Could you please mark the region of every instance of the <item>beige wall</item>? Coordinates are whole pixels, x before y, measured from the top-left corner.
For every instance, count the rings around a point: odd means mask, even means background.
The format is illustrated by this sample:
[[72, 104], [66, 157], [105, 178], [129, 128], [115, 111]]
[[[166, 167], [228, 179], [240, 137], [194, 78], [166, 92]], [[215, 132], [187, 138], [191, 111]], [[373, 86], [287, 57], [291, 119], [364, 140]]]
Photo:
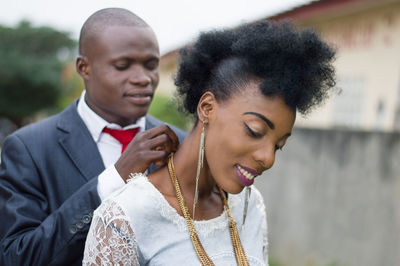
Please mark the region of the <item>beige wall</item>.
[[160, 63], [160, 81], [156, 94], [160, 94], [169, 96], [173, 96], [176, 90], [176, 88], [174, 84], [174, 77], [176, 73], [177, 67], [178, 52], [176, 51], [162, 56]]
[[336, 46], [338, 50], [336, 65], [338, 77], [338, 86], [343, 92], [339, 95], [333, 95], [329, 101], [317, 112], [311, 115], [306, 119], [299, 118], [296, 125], [318, 127], [341, 127], [360, 128], [368, 130], [379, 130], [390, 131], [396, 128], [395, 121], [395, 114], [399, 107], [400, 73], [400, 1], [379, 1], [379, 4], [351, 11], [347, 10], [333, 14], [329, 17], [323, 19], [303, 22], [301, 26], [312, 26], [317, 28], [322, 34], [325, 39]]

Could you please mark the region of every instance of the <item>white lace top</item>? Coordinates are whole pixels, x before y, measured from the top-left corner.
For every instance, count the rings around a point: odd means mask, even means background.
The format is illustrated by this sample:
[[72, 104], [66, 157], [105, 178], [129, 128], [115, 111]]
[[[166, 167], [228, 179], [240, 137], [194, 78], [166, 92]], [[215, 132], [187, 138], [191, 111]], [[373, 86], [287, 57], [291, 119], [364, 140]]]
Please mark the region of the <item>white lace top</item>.
[[[105, 200], [94, 213], [94, 217], [87, 238], [84, 254], [83, 265], [200, 265], [189, 235], [185, 219], [172, 207], [158, 190], [150, 183], [145, 175], [138, 175], [135, 179]], [[241, 240], [249, 261], [250, 265], [268, 265], [267, 248], [267, 231], [265, 207], [260, 192], [253, 187], [251, 194], [245, 225], [244, 236]], [[197, 233], [205, 250], [215, 265], [236, 265], [236, 262], [228, 226], [229, 221], [225, 210], [221, 215], [213, 219], [194, 222]], [[244, 191], [238, 195], [228, 194], [228, 202], [233, 216], [238, 226], [239, 235], [241, 232], [241, 228], [244, 204]]]

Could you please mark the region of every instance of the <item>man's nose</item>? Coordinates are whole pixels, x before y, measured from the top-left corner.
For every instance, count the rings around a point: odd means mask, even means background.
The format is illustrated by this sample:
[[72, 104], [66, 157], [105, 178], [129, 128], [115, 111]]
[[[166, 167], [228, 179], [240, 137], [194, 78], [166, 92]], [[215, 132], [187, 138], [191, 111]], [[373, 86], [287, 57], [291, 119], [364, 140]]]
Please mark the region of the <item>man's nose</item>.
[[139, 86], [144, 87], [150, 84], [151, 83], [151, 79], [144, 67], [140, 66], [136, 66], [132, 68], [132, 71], [130, 75], [129, 81], [133, 84]]

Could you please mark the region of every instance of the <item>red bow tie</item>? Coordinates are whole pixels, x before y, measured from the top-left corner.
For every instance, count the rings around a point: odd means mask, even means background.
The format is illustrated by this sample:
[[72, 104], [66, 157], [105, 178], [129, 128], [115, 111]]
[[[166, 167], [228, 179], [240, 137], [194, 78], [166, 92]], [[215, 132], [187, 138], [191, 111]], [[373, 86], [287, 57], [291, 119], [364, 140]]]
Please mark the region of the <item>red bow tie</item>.
[[122, 154], [128, 145], [132, 140], [137, 133], [139, 129], [140, 128], [135, 128], [123, 130], [117, 129], [113, 129], [105, 127], [102, 131], [109, 134], [113, 137], [119, 141], [122, 145], [122, 150], [121, 152]]

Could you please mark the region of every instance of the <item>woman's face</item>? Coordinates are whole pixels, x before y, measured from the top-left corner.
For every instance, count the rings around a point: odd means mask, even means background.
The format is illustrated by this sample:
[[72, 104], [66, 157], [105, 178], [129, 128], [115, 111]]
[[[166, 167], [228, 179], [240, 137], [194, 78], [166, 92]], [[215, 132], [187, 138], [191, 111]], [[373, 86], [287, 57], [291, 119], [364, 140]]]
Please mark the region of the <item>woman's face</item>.
[[259, 88], [259, 83], [254, 82], [250, 84], [239, 93], [232, 95], [230, 99], [219, 103], [215, 102], [212, 109], [208, 113], [208, 122], [206, 126], [205, 149], [205, 156], [208, 168], [211, 175], [219, 186], [228, 193], [239, 193], [245, 186], [249, 186], [254, 183], [254, 178], [274, 165], [275, 156], [275, 152], [283, 147], [291, 133], [295, 119], [295, 111], [286, 105], [283, 99], [279, 96], [269, 97], [262, 94]]

